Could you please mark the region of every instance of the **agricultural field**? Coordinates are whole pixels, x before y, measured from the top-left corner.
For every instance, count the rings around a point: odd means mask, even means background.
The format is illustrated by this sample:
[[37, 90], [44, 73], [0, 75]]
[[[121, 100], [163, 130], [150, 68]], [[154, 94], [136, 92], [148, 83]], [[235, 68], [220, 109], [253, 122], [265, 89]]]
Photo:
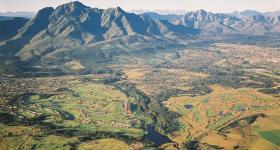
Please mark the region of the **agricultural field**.
[[[126, 138], [141, 138], [145, 133], [140, 127], [142, 117], [132, 112], [129, 106], [134, 103], [134, 99], [128, 97], [122, 92], [112, 86], [104, 84], [100, 81], [105, 75], [92, 75], [90, 76], [75, 76], [51, 78], [29, 79], [30, 83], [39, 87], [34, 91], [27, 86], [25, 90], [31, 90], [26, 95], [17, 100], [16, 103], [11, 103], [10, 96], [3, 97], [1, 101], [1, 145], [6, 149], [15, 148], [34, 149], [71, 149], [75, 147], [89, 135], [100, 132], [100, 134], [104, 133], [104, 137], [109, 136], [119, 136]], [[16, 89], [8, 89], [7, 94], [17, 92]], [[52, 87], [49, 81], [52, 81], [60, 86]], [[20, 85], [27, 83], [19, 80]], [[117, 135], [109, 135], [114, 132]], [[83, 81], [87, 78], [87, 82]], [[67, 80], [67, 84], [63, 83]], [[40, 84], [37, 83], [39, 79]]]
[[133, 148], [131, 147], [125, 143], [121, 141], [113, 139], [102, 139], [100, 140], [93, 141], [83, 144], [81, 144], [78, 148], [78, 150], [102, 150], [106, 149], [111, 150], [128, 150]]
[[279, 149], [279, 143], [277, 143], [279, 138], [279, 109], [275, 109], [264, 112], [266, 116], [258, 117], [253, 123], [251, 118], [244, 118], [235, 122], [227, 126], [223, 129], [218, 132], [211, 132], [206, 135], [203, 139], [202, 137], [202, 142], [212, 145], [215, 145], [219, 147], [223, 147], [227, 149], [234, 149], [232, 148], [241, 149], [268, 149], [275, 150]]
[[56, 75], [45, 75], [19, 77], [4, 75], [0, 77], [0, 144], [3, 149], [17, 148], [30, 149], [117, 149], [155, 149], [159, 147], [163, 149], [194, 149], [194, 147], [202, 149], [262, 149], [262, 147], [268, 147], [273, 150], [279, 149], [279, 108], [280, 104], [279, 49], [259, 46], [222, 43], [215, 43], [206, 48], [192, 47], [155, 52], [151, 54], [132, 54], [128, 56], [122, 55], [110, 58], [112, 61], [96, 63], [100, 68], [107, 66], [105, 70], [91, 71], [85, 70], [90, 62], [86, 62], [74, 60], [67, 63], [63, 66], [73, 71], [64, 73], [60, 72]]
[[[202, 140], [203, 143], [207, 143], [210, 145], [214, 145], [228, 149], [232, 149], [233, 147], [238, 145], [240, 141], [244, 140], [248, 134], [254, 134], [259, 127], [258, 124], [264, 125], [266, 121], [275, 121], [273, 122], [266, 123], [266, 128], [272, 127], [267, 131], [266, 129], [257, 132], [258, 137], [269, 140], [276, 139], [276, 141], [272, 141], [272, 143], [277, 145], [277, 139], [279, 139], [278, 129], [280, 129], [278, 124], [279, 120], [279, 116], [275, 115], [279, 110], [280, 103], [277, 98], [260, 93], [255, 90], [247, 88], [234, 89], [217, 85], [214, 85], [210, 87], [214, 90], [212, 93], [201, 96], [193, 97], [181, 95], [175, 97], [171, 97], [165, 104], [171, 110], [179, 113], [183, 116], [179, 120], [183, 125], [181, 129], [171, 134], [170, 138], [180, 143], [190, 139], [191, 138], [198, 140]], [[261, 117], [254, 123], [248, 127], [253, 126], [255, 130], [250, 132], [241, 134], [239, 130], [234, 128], [226, 132], [226, 135], [219, 132], [224, 128], [244, 118], [262, 114], [269, 117]], [[275, 113], [271, 113], [272, 110]]]
[[[272, 149], [279, 149], [279, 145], [275, 141], [269, 142], [273, 139], [279, 140], [278, 130], [280, 129], [279, 125], [272, 122], [266, 123], [267, 127], [274, 126], [273, 130], [265, 131], [256, 133], [254, 124], [257, 124], [259, 120], [267, 120], [268, 118], [275, 121], [279, 120], [279, 116], [270, 116], [279, 112], [279, 90], [280, 92], [279, 64], [280, 57], [278, 48], [272, 48], [255, 45], [246, 45], [219, 43], [215, 43], [206, 50], [196, 49], [197, 48], [181, 50], [174, 52], [167, 52], [155, 54], [159, 61], [153, 63], [149, 63], [151, 58], [130, 58], [130, 63], [122, 66], [127, 81], [132, 83], [139, 89], [151, 97], [161, 101], [170, 111], [179, 113], [182, 116], [178, 118], [180, 124], [178, 130], [173, 132], [168, 135], [170, 139], [176, 143], [184, 143], [187, 141], [200, 141], [201, 145], [207, 145], [214, 148], [220, 148], [231, 149], [236, 148], [255, 149], [254, 143], [258, 143], [265, 144]], [[247, 127], [243, 129], [228, 129], [230, 133], [222, 133], [220, 131], [245, 118], [254, 116], [263, 115], [267, 117], [258, 117], [258, 120], [253, 124], [246, 124]], [[174, 147], [167, 144], [166, 148]], [[252, 143], [247, 139], [252, 139]], [[222, 141], [218, 144], [216, 141]], [[275, 113], [268, 113], [272, 111]], [[248, 129], [250, 131], [244, 132]]]

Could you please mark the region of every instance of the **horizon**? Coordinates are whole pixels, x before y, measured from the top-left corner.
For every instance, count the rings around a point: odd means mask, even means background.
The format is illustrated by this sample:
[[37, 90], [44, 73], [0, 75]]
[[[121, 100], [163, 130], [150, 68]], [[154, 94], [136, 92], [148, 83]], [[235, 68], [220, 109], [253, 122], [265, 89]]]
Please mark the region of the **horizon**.
[[[159, 0], [154, 0], [153, 2], [148, 2], [148, 0], [143, 0], [140, 2], [136, 0], [117, 0], [119, 1], [109, 0], [105, 1], [99, 0], [77, 0], [85, 5], [90, 7], [95, 8], [105, 9], [113, 7], [120, 7], [126, 11], [132, 11], [155, 12], [163, 12], [165, 11], [170, 13], [194, 11], [202, 9], [210, 12], [219, 13], [231, 13], [235, 11], [241, 12], [248, 10], [252, 10], [264, 13], [267, 12], [271, 12], [280, 10], [279, 5], [280, 7], [280, 1], [278, 0], [265, 0], [258, 0], [257, 2], [253, 0], [247, 0], [246, 2], [242, 2], [242, 0], [237, 0], [229, 2], [225, 2], [222, 0], [205, 0], [189, 0], [185, 2], [179, 2], [180, 0], [170, 1], [172, 0], [165, 0], [165, 2], [161, 2], [161, 6], [157, 4]], [[56, 7], [65, 3], [74, 2], [73, 0], [39, 0], [40, 2], [33, 0], [27, 0], [23, 2], [19, 0], [0, 0], [0, 13], [17, 12], [36, 12], [41, 9], [47, 7]], [[149, 7], [143, 7], [148, 4], [149, 3]], [[266, 5], [269, 3], [271, 5]], [[17, 3], [17, 5], [13, 4]]]

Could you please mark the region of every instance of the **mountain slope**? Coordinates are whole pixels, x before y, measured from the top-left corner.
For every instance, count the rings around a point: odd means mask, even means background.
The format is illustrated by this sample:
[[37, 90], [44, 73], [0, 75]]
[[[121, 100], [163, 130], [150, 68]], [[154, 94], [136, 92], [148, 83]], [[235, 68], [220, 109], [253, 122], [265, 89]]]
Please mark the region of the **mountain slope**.
[[253, 10], [247, 10], [243, 11], [240, 12], [236, 11], [235, 11], [231, 13], [229, 13], [229, 15], [240, 18], [245, 17], [254, 16], [259, 15], [263, 15], [263, 13]]
[[171, 22], [177, 19], [183, 18], [182, 17], [182, 15], [170, 14], [165, 15], [156, 13], [157, 12], [146, 12], [140, 15], [146, 16], [154, 20], [167, 20]]
[[15, 17], [17, 18], [10, 18], [7, 20], [1, 20], [0, 23], [0, 42], [6, 40], [7, 40], [11, 38], [17, 34], [17, 30], [24, 26], [24, 25], [28, 20], [29, 19], [21, 18]]
[[165, 33], [168, 37], [170, 34], [175, 35], [187, 35], [195, 33], [184, 26], [178, 26], [178, 30], [175, 24], [173, 25], [167, 22], [164, 31], [160, 28], [164, 25], [147, 17], [125, 12], [125, 11], [120, 8], [110, 8], [106, 10], [88, 7], [79, 2], [71, 2], [60, 6], [55, 9], [51, 8], [45, 8], [39, 11], [35, 17], [29, 21], [19, 30], [19, 34], [8, 41], [0, 44], [2, 50], [7, 53], [18, 53], [22, 54], [28, 51], [32, 54], [35, 49], [38, 53], [35, 55], [41, 55], [61, 48], [65, 48], [99, 42], [102, 41], [117, 38], [124, 36], [131, 36], [137, 34], [147, 36], [160, 36], [165, 37]]
[[1, 53], [15, 53], [24, 46], [37, 34], [41, 31], [48, 26], [49, 21], [48, 18], [53, 11], [53, 8], [43, 8], [45, 9], [40, 10], [36, 16], [32, 19], [29, 20], [23, 27], [18, 30], [18, 34], [11, 39], [4, 42], [0, 43]]
[[197, 34], [197, 30], [180, 25], [175, 25], [167, 21], [160, 20], [156, 21], [146, 16], [126, 12], [119, 7], [106, 9], [91, 8], [86, 6], [79, 2], [71, 2], [66, 4], [61, 5], [56, 8], [45, 8], [39, 11], [36, 16], [28, 21], [23, 27], [19, 29], [17, 34], [10, 39], [0, 43], [0, 53], [5, 56], [13, 56], [21, 62], [30, 66], [43, 66], [48, 67], [53, 66], [62, 66], [66, 63], [76, 60], [86, 67], [100, 66], [100, 62], [108, 62], [116, 56], [124, 54], [127, 55], [131, 54], [150, 52], [184, 46], [175, 39], [181, 37], [187, 37], [193, 34]]
[[14, 19], [12, 18], [14, 17], [1, 16], [0, 17], [0, 21], [5, 21]]

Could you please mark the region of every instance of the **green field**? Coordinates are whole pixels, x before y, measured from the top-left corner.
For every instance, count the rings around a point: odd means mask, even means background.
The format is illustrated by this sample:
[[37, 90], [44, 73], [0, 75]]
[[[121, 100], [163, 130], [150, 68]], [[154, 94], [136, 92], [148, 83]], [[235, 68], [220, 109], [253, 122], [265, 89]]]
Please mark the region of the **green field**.
[[[0, 129], [1, 127], [0, 145], [4, 145], [8, 149], [12, 147], [16, 149], [17, 148], [49, 150], [54, 149], [72, 149], [84, 141], [78, 138], [86, 137], [91, 134], [103, 134], [101, 138], [110, 137], [118, 137], [128, 139], [137, 139], [142, 137], [146, 133], [139, 126], [141, 120], [147, 120], [146, 116], [141, 116], [136, 114], [132, 114], [124, 110], [124, 106], [125, 102], [130, 103], [134, 103], [134, 98], [129, 98], [122, 92], [116, 89], [115, 87], [98, 82], [84, 82], [76, 79], [69, 81], [67, 87], [56, 89], [60, 94], [40, 95], [42, 94], [31, 94], [25, 97], [24, 101], [19, 102], [17, 106], [12, 106], [17, 108], [14, 114], [19, 117], [18, 121], [12, 119], [10, 125], [1, 124]], [[9, 108], [6, 110], [1, 108], [1, 113], [6, 113]], [[22, 124], [27, 124], [24, 126], [19, 126]]]
[[274, 130], [272, 131], [267, 131], [259, 132], [259, 135], [263, 138], [272, 143], [278, 146], [280, 146], [280, 130]]

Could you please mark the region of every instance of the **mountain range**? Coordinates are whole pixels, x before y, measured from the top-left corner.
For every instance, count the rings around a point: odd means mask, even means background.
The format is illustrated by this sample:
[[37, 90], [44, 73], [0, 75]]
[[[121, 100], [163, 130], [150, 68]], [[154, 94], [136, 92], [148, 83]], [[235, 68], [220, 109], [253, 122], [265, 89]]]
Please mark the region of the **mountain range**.
[[[1, 34], [0, 51], [2, 56], [10, 55], [18, 57], [22, 61], [32, 62], [37, 65], [44, 62], [51, 63], [68, 61], [66, 57], [61, 57], [67, 54], [71, 58], [76, 57], [85, 60], [94, 58], [101, 59], [116, 53], [125, 53], [132, 50], [137, 51], [143, 49], [164, 45], [175, 44], [174, 40], [167, 38], [182, 36], [190, 36], [199, 32], [195, 29], [186, 27], [182, 25], [176, 25], [164, 20], [155, 20], [144, 16], [126, 12], [119, 7], [106, 9], [91, 8], [86, 6], [79, 2], [72, 2], [53, 8], [49, 7], [41, 9], [35, 17], [25, 22], [24, 18], [20, 24], [17, 18], [0, 22], [2, 36]], [[11, 30], [17, 32], [12, 34]], [[21, 27], [12, 27], [18, 25]]]
[[18, 17], [27, 18], [31, 18], [35, 16], [37, 14], [34, 12], [23, 11], [19, 11], [17, 12], [0, 12], [0, 16], [13, 17]]
[[177, 25], [182, 25], [187, 27], [196, 29], [201, 31], [201, 33], [222, 34], [241, 34], [260, 35], [274, 33], [280, 33], [280, 11], [266, 13], [256, 12], [258, 11], [249, 10], [241, 12], [235, 12], [227, 14], [219, 13], [214, 13], [206, 11], [201, 9], [196, 11], [191, 11], [182, 16], [178, 15], [171, 17], [171, 15], [162, 15], [154, 13], [144, 13], [143, 15], [158, 19], [166, 19]]
[[78, 59], [85, 62], [95, 60], [95, 61], [108, 59], [113, 55], [143, 52], [149, 51], [150, 52], [160, 49], [184, 46], [180, 41], [185, 38], [207, 34], [215, 35], [236, 34], [261, 35], [270, 34], [275, 34], [280, 32], [280, 12], [264, 13], [259, 13], [254, 11], [250, 11], [239, 13], [236, 12], [231, 14], [213, 13], [203, 10], [191, 11], [183, 15], [162, 15], [155, 13], [134, 14], [126, 12], [119, 7], [115, 8], [101, 9], [88, 7], [77, 1], [61, 5], [55, 8], [49, 7], [41, 9], [35, 16], [30, 19], [22, 18], [5, 18], [0, 21], [0, 56], [15, 56], [21, 61], [32, 63], [34, 65], [65, 63], [73, 59]]

